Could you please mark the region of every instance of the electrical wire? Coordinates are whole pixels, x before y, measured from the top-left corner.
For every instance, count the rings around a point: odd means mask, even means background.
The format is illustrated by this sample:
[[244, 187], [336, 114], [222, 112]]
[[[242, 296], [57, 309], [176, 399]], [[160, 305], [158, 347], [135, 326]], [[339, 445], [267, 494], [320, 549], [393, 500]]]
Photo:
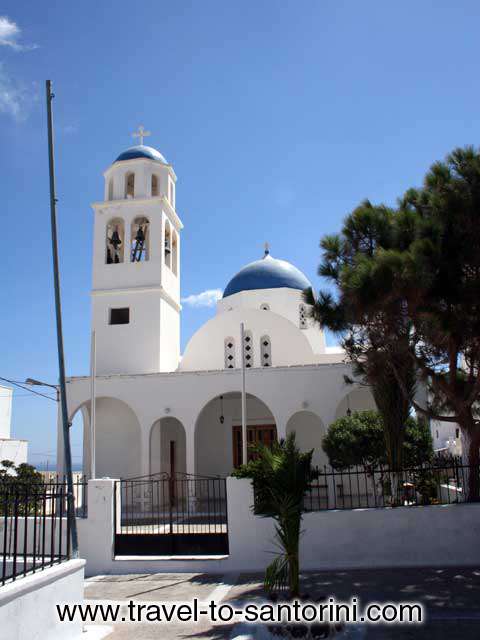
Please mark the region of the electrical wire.
[[44, 394], [29, 388], [18, 382], [0, 376], [0, 380], [8, 383], [18, 387], [31, 393], [54, 401], [55, 402], [57, 402], [57, 400], [51, 396]]

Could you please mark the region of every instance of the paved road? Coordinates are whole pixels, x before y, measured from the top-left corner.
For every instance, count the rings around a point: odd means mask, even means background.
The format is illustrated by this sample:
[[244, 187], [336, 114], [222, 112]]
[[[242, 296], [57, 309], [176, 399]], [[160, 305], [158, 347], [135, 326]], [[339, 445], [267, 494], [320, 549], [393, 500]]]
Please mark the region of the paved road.
[[[305, 573], [302, 579], [302, 589], [312, 597], [329, 596], [346, 600], [356, 595], [361, 603], [375, 601], [379, 602], [420, 601], [426, 606], [427, 622], [420, 627], [398, 626], [366, 627], [364, 640], [480, 640], [480, 569], [472, 568], [431, 569], [348, 571]], [[262, 598], [261, 575], [230, 576], [189, 574], [152, 574], [97, 577], [86, 582], [85, 596], [88, 600], [155, 602], [190, 601], [195, 597], [206, 603], [210, 600], [239, 603]], [[197, 638], [208, 640], [224, 640], [230, 636], [231, 625], [215, 625], [203, 620], [201, 624], [171, 623], [167, 625], [145, 624], [117, 624], [107, 640], [112, 640], [161, 638], [165, 640]]]

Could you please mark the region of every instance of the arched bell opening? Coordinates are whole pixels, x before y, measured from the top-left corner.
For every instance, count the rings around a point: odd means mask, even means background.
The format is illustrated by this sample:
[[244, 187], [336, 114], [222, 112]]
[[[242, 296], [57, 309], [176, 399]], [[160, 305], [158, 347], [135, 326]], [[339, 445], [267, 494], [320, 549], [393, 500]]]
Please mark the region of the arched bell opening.
[[125, 197], [126, 199], [130, 199], [135, 197], [135, 174], [132, 172], [128, 172], [125, 176]]
[[147, 217], [140, 216], [135, 218], [131, 226], [131, 239], [130, 258], [131, 262], [141, 262], [149, 260], [149, 221]]
[[119, 218], [114, 218], [108, 222], [106, 227], [105, 250], [105, 260], [106, 264], [115, 264], [124, 262], [125, 225], [123, 219]]
[[164, 251], [164, 261], [167, 267], [171, 269], [172, 265], [172, 239], [171, 226], [168, 219], [165, 224], [165, 228]]
[[172, 230], [172, 270], [174, 274], [174, 275], [178, 275], [178, 238], [177, 234], [175, 230]]
[[155, 197], [159, 196], [159, 179], [157, 175], [156, 174], [152, 174], [151, 179], [151, 197]]

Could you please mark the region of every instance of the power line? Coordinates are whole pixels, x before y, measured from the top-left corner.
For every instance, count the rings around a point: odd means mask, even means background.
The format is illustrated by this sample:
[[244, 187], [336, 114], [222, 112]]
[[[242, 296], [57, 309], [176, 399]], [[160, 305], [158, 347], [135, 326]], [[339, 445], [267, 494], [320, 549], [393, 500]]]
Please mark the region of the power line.
[[[13, 397], [14, 399], [21, 398], [28, 398], [26, 397], [33, 399], [33, 397], [29, 394], [31, 393], [23, 394], [16, 393], [12, 396], [9, 395], [11, 394], [0, 394], [0, 398], [6, 398]], [[52, 399], [56, 399], [52, 396], [47, 396], [45, 397], [49, 397]]]
[[51, 396], [44, 394], [29, 388], [20, 383], [0, 376], [0, 380], [1, 380], [18, 387], [31, 393], [54, 401], [55, 402], [57, 402], [57, 400]]

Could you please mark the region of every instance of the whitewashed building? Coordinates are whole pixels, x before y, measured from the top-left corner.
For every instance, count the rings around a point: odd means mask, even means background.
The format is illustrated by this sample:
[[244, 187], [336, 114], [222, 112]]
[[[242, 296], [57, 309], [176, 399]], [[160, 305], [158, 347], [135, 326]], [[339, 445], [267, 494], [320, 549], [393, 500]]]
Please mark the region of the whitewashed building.
[[11, 437], [11, 425], [13, 389], [0, 385], [0, 461], [7, 460], [14, 462], [16, 466], [27, 462], [28, 446], [28, 441], [14, 438]]
[[[180, 263], [182, 222], [176, 209], [176, 175], [173, 168], [157, 150], [142, 144], [123, 151], [104, 173], [105, 184], [103, 201], [93, 203], [94, 227], [92, 306], [92, 328], [96, 337], [96, 420], [95, 441], [96, 477], [132, 477], [163, 472], [227, 476], [242, 459], [241, 408], [241, 349], [245, 349], [248, 440], [268, 442], [295, 430], [301, 448], [315, 448], [314, 461], [319, 464], [327, 463], [320, 443], [329, 423], [349, 410], [375, 407], [367, 390], [345, 385], [344, 374], [352, 375], [339, 348], [326, 348], [324, 334], [311, 322], [301, 291], [311, 286], [309, 279], [294, 266], [265, 252], [264, 256], [242, 268], [228, 283], [214, 317], [198, 330], [180, 355]], [[68, 378], [68, 404], [71, 420], [80, 411], [84, 422], [84, 471], [91, 475], [90, 411], [91, 385], [89, 377]], [[58, 469], [63, 470], [62, 428], [58, 429]], [[246, 327], [245, 342], [241, 344], [240, 323]], [[189, 269], [188, 255], [182, 263]]]

